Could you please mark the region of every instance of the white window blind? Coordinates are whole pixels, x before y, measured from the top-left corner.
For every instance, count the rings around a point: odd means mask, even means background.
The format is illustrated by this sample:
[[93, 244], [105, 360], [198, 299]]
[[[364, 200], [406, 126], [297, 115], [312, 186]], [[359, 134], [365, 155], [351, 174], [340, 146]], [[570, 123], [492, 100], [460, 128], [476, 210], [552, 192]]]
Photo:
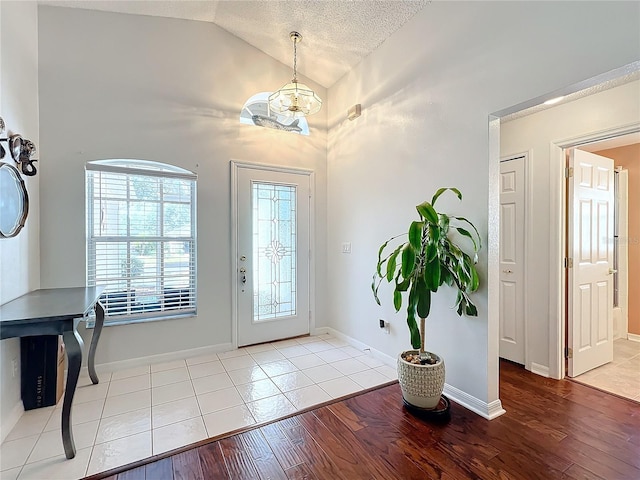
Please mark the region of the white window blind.
[[109, 160], [88, 163], [86, 167], [87, 207], [87, 285], [106, 286], [100, 301], [105, 309], [105, 324], [112, 323], [142, 321], [196, 313], [196, 175], [181, 168], [155, 162], [136, 160]]

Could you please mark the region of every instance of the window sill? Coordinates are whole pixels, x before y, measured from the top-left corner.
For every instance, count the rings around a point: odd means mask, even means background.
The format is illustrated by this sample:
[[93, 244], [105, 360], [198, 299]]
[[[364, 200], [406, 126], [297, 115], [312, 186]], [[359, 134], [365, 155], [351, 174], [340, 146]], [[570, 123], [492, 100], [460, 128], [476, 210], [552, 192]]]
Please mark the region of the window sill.
[[[192, 318], [197, 316], [197, 310], [185, 313], [179, 313], [171, 315], [154, 316], [146, 317], [124, 317], [116, 319], [105, 319], [103, 328], [114, 326], [126, 325], [144, 323], [158, 322], [159, 321]], [[93, 329], [95, 325], [95, 317], [92, 315], [86, 319], [85, 327], [88, 329]]]

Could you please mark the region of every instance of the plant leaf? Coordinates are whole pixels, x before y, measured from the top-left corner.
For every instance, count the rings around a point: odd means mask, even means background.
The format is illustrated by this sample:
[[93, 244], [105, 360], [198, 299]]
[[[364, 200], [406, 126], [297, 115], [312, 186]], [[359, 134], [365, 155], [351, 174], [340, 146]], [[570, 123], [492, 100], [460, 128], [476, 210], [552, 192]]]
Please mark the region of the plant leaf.
[[431, 292], [427, 286], [423, 278], [417, 279], [416, 285], [417, 305], [417, 313], [420, 318], [427, 318], [430, 312], [431, 298]]
[[421, 247], [422, 230], [424, 223], [415, 221], [411, 223], [408, 234], [409, 242], [413, 248], [417, 251], [419, 251]]
[[407, 291], [410, 285], [410, 280], [408, 279], [404, 279], [402, 282], [398, 283], [396, 278], [396, 290], [402, 292]]
[[426, 201], [416, 206], [418, 213], [429, 222], [433, 224], [438, 224], [438, 215], [434, 208], [433, 208], [431, 204]]
[[439, 223], [440, 230], [446, 234], [449, 230], [450, 218], [448, 215], [444, 214], [440, 214]]
[[477, 247], [475, 239], [473, 237], [469, 231], [461, 227], [456, 227], [456, 229], [460, 234], [469, 238], [472, 242], [474, 247], [474, 251], [477, 251]]
[[434, 243], [428, 243], [426, 247], [426, 255], [425, 257], [427, 262], [431, 262], [432, 261], [436, 258], [438, 254], [438, 250], [436, 244]]
[[374, 297], [378, 305], [381, 305], [381, 303], [378, 296], [378, 289], [380, 285], [381, 281], [381, 278], [377, 285], [376, 286], [376, 281], [379, 277], [375, 274], [374, 273], [371, 287], [373, 292]]
[[441, 238], [446, 237], [446, 231], [441, 231], [441, 229], [438, 225], [434, 224], [430, 224], [429, 227], [429, 234], [431, 241], [435, 243], [439, 242]]
[[476, 250], [477, 251], [481, 249], [482, 248], [482, 244], [480, 235], [477, 229], [473, 223], [464, 217], [460, 217], [456, 216], [455, 219], [466, 223], [471, 227], [472, 227], [475, 232], [477, 240], [478, 240], [478, 246]]
[[388, 240], [382, 244], [379, 249], [378, 255], [377, 272], [378, 276], [382, 277], [383, 276], [381, 270], [382, 264], [383, 262], [381, 257], [384, 250], [388, 244], [390, 240]]
[[394, 306], [397, 313], [401, 308], [402, 304], [402, 296], [401, 292], [396, 289], [397, 290], [394, 290], [393, 296]]
[[407, 324], [410, 330], [411, 342], [413, 349], [420, 349], [420, 334], [418, 326], [416, 322], [415, 313], [416, 315], [416, 306], [417, 300], [415, 292], [413, 288], [409, 291], [409, 302], [407, 310]]
[[437, 190], [432, 199], [431, 205], [435, 205], [436, 201], [441, 194], [448, 190], [451, 191], [456, 194], [459, 200], [462, 200], [462, 195], [460, 191], [456, 188], [451, 187], [447, 188], [441, 188]]
[[428, 262], [425, 266], [424, 276], [425, 284], [431, 291], [436, 292], [441, 283], [441, 271], [439, 259], [436, 256], [432, 261]]
[[398, 246], [389, 257], [387, 264], [386, 278], [388, 282], [392, 282], [396, 268], [397, 262], [397, 257], [403, 245]]
[[407, 278], [412, 274], [415, 267], [416, 254], [413, 248], [410, 244], [406, 244], [402, 251], [402, 277]]

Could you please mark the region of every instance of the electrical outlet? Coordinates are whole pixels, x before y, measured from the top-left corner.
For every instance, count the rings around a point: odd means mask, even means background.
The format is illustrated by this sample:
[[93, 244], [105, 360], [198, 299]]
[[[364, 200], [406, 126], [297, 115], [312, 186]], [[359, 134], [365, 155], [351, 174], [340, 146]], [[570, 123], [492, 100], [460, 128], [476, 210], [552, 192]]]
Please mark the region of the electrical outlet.
[[344, 242], [342, 245], [342, 253], [350, 254], [351, 252], [351, 242]]
[[383, 319], [379, 319], [379, 326], [383, 333], [388, 334], [390, 334], [390, 326], [389, 322], [388, 322]]
[[18, 373], [18, 363], [17, 358], [13, 358], [11, 362], [12, 368], [12, 378], [16, 378], [16, 377]]

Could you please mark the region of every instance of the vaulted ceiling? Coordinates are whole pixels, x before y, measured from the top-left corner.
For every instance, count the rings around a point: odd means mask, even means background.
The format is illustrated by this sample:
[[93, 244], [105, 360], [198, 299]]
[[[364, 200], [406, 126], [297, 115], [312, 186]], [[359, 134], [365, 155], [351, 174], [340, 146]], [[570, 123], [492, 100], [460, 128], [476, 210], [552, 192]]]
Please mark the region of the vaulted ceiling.
[[298, 47], [298, 72], [326, 87], [330, 87], [350, 69], [383, 43], [386, 39], [425, 6], [430, 0], [226, 0], [172, 0], [109, 0], [39, 0], [40, 4], [202, 21], [214, 23], [286, 65], [292, 65], [292, 44], [288, 32], [295, 30], [302, 34], [304, 40]]

